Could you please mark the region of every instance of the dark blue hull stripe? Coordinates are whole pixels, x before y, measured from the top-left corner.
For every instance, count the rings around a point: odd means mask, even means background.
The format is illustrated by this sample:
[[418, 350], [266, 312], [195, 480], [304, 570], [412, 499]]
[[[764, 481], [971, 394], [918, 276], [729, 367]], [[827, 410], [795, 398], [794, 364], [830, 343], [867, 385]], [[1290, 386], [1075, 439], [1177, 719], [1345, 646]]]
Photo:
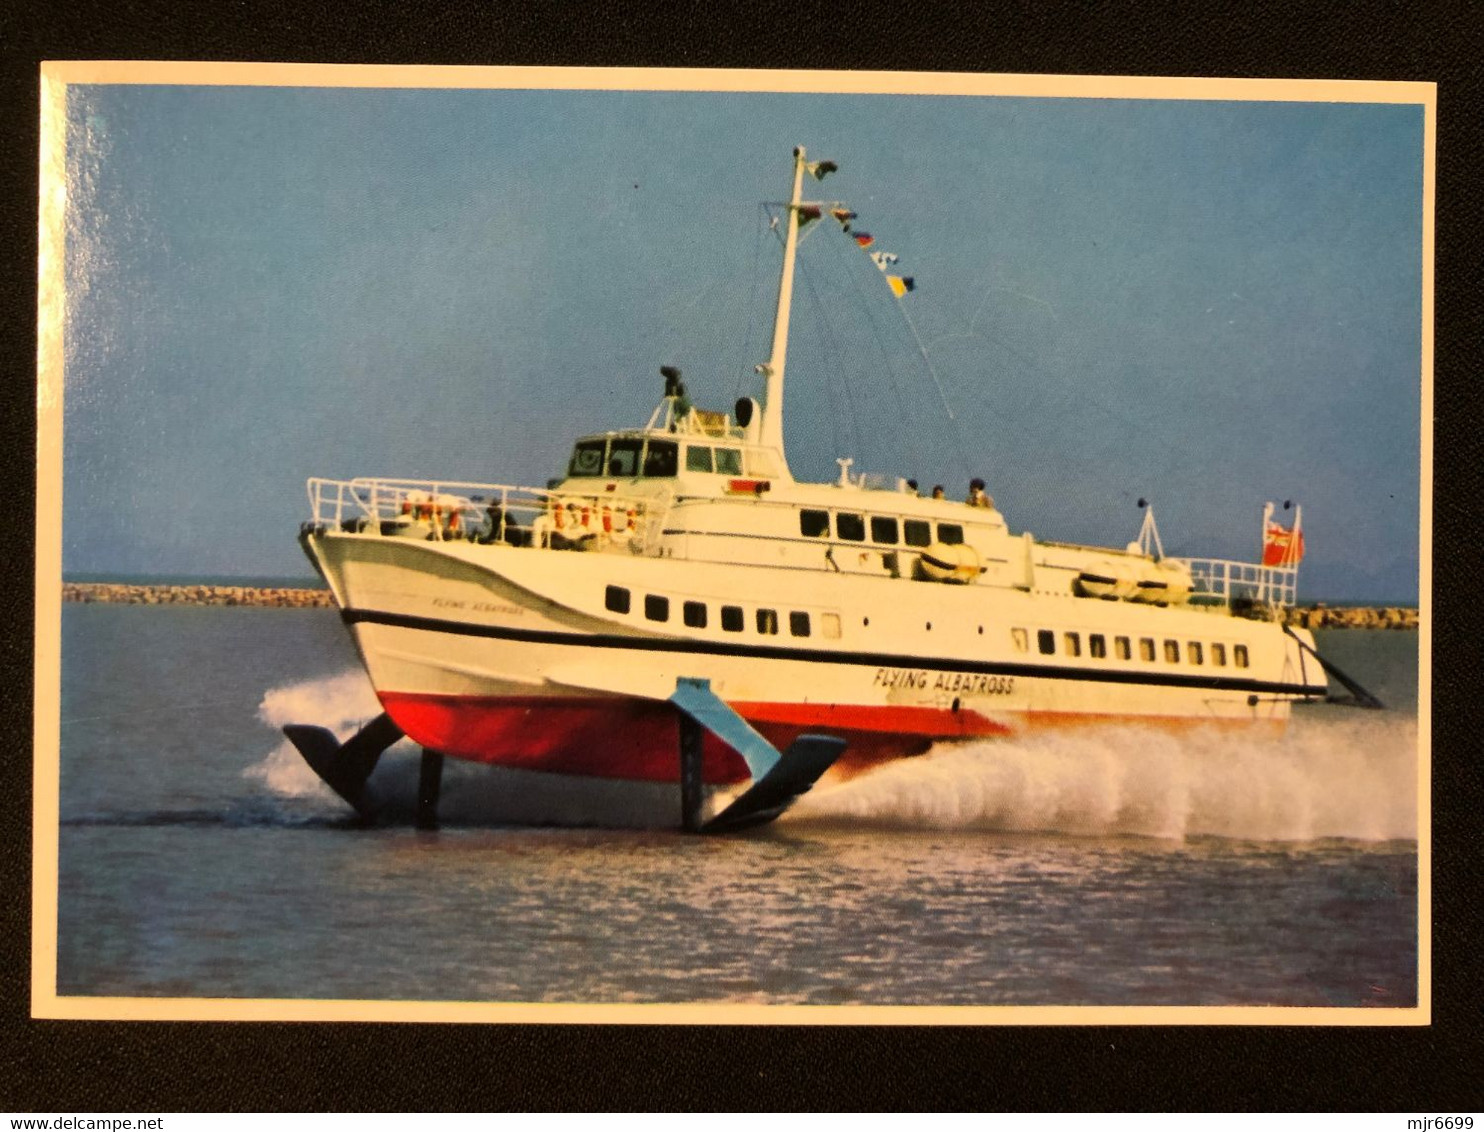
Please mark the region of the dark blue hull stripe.
[[873, 653], [752, 645], [731, 642], [516, 629], [350, 608], [340, 614], [347, 625], [367, 623], [463, 636], [576, 647], [853, 665], [876, 668], [889, 667], [1101, 683], [1170, 687], [1249, 694], [1314, 696], [1326, 694], [1327, 686], [1268, 682], [1248, 678], [1145, 672], [1003, 662], [992, 662]]

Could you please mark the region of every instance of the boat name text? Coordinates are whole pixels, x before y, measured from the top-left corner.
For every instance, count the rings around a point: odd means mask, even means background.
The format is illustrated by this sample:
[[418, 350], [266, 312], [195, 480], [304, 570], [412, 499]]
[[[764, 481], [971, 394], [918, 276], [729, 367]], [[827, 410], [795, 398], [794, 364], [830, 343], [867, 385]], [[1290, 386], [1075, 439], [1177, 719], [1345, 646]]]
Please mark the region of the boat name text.
[[926, 670], [895, 668], [878, 668], [873, 679], [873, 685], [890, 689], [918, 689], [967, 694], [1004, 695], [1013, 693], [1014, 677], [969, 673], [947, 672], [932, 673]]
[[433, 599], [432, 604], [436, 607], [454, 609], [465, 609], [481, 612], [493, 612], [519, 616], [523, 614], [522, 610], [511, 605], [489, 602], [469, 602], [457, 599], [450, 599], [438, 597]]

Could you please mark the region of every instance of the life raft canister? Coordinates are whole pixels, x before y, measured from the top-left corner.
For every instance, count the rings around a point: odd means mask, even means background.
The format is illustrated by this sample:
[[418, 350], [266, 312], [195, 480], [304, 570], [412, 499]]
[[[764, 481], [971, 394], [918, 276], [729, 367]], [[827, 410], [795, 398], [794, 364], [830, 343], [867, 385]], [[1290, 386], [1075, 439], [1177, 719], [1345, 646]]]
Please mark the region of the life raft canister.
[[1136, 572], [1130, 563], [1111, 560], [1099, 560], [1089, 564], [1074, 578], [1074, 586], [1078, 595], [1108, 600], [1130, 599], [1136, 592]]
[[963, 543], [953, 544], [934, 542], [920, 552], [917, 560], [919, 569], [925, 578], [935, 581], [956, 584], [966, 584], [977, 579], [981, 572], [979, 555], [973, 547]]
[[1151, 604], [1181, 604], [1188, 601], [1193, 585], [1189, 569], [1183, 564], [1166, 559], [1152, 564], [1138, 580], [1133, 600]]

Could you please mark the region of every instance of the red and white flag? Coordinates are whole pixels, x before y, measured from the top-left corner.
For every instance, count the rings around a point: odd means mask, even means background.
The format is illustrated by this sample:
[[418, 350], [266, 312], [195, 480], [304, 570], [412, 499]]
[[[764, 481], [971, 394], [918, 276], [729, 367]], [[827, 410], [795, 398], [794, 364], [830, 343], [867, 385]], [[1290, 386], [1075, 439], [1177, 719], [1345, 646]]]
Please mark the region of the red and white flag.
[[1262, 566], [1297, 566], [1302, 559], [1304, 552], [1304, 544], [1303, 533], [1296, 523], [1293, 529], [1286, 528], [1279, 523], [1267, 520], [1265, 524], [1263, 544]]

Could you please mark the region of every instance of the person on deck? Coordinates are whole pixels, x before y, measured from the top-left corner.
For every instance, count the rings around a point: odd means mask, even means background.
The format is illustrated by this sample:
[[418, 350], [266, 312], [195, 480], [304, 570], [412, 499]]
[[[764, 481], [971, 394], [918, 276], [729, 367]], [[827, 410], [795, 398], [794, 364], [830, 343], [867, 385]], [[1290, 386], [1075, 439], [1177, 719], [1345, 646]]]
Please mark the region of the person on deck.
[[942, 484], [933, 486], [931, 498], [936, 499], [945, 499], [945, 490]]
[[967, 501], [968, 505], [981, 508], [991, 509], [995, 506], [992, 498], [985, 493], [985, 481], [977, 477], [971, 481], [969, 495]]

